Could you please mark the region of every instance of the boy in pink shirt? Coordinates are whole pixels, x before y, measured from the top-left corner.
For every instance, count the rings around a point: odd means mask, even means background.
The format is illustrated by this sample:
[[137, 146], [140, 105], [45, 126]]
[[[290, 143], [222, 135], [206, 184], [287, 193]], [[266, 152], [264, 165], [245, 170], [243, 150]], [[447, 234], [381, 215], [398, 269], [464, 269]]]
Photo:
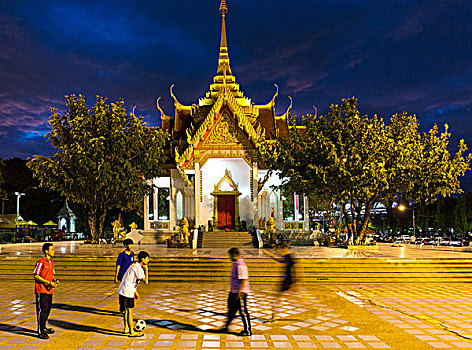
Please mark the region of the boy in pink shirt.
[[250, 316], [247, 309], [247, 296], [249, 293], [249, 279], [247, 267], [241, 256], [238, 248], [231, 248], [228, 253], [233, 263], [231, 269], [230, 290], [227, 301], [228, 307], [228, 312], [226, 326], [220, 331], [224, 332], [228, 332], [228, 328], [230, 324], [235, 317], [238, 310], [241, 316], [244, 327], [244, 330], [239, 333], [240, 336], [251, 336], [252, 334], [250, 320]]

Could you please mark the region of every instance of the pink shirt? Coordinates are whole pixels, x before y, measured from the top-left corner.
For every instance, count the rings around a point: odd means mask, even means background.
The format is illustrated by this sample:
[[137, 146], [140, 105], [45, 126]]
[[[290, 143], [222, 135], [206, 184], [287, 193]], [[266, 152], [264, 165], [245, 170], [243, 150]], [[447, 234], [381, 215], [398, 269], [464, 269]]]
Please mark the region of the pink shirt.
[[[231, 292], [234, 293], [242, 292], [248, 294], [249, 294], [250, 290], [248, 277], [249, 278], [247, 265], [244, 262], [241, 258], [233, 262], [231, 269], [231, 277], [230, 282]], [[242, 280], [246, 280], [244, 286], [242, 290], [240, 290]]]

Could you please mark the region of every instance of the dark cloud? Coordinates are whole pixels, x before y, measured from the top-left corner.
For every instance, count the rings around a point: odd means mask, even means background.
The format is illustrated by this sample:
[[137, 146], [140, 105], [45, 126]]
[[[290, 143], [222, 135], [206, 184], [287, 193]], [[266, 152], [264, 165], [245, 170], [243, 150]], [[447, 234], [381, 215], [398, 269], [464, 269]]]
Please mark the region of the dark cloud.
[[[471, 145], [472, 105], [472, 24], [472, 3], [467, 1], [245, 1], [228, 0], [227, 31], [232, 70], [246, 95], [258, 104], [267, 103], [273, 96], [275, 82], [280, 87], [276, 106], [277, 115], [284, 113], [290, 102], [287, 95], [294, 98], [293, 112], [298, 115], [312, 112], [315, 104], [320, 114], [326, 112], [331, 103], [339, 103], [342, 97], [357, 96], [362, 113], [386, 117], [405, 110], [417, 115], [422, 129], [426, 130], [434, 124], [449, 123], [453, 142], [463, 138]], [[133, 108], [153, 126], [160, 123], [155, 101], [162, 96], [160, 103], [168, 115], [173, 113], [173, 102], [169, 95], [169, 85], [175, 84], [174, 92], [183, 104], [194, 104], [207, 90], [216, 69], [221, 24], [217, 0], [193, 1], [31, 1], [15, 2], [2, 0], [0, 4], [0, 157], [28, 157], [35, 153], [51, 154], [52, 150], [43, 136], [49, 131], [48, 119], [50, 106], [64, 110], [64, 95], [73, 93], [85, 95], [89, 104], [93, 103], [96, 95], [108, 96], [111, 102], [123, 97], [129, 110]]]

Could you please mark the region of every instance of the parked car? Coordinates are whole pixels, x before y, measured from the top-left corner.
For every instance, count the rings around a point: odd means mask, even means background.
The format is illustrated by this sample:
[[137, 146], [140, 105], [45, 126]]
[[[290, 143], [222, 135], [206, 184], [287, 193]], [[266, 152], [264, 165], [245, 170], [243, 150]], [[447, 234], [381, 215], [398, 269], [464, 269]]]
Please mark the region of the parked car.
[[431, 239], [426, 237], [421, 237], [416, 239], [415, 244], [419, 245], [421, 244], [425, 245], [432, 244], [430, 243]]
[[455, 246], [459, 247], [464, 245], [463, 244], [461, 240], [457, 238], [451, 238], [449, 242], [449, 245], [451, 246]]
[[404, 241], [408, 243], [409, 242], [410, 242], [411, 237], [408, 235], [401, 235], [399, 238]]
[[432, 245], [441, 246], [439, 245], [444, 246], [449, 245], [450, 239], [449, 237], [437, 237], [432, 241]]

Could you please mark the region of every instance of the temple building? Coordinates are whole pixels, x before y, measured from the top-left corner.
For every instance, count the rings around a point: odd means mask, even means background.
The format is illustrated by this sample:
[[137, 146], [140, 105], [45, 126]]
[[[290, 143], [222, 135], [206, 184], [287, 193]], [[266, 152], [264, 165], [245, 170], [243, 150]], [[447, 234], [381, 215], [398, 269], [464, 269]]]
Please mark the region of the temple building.
[[[203, 225], [207, 231], [211, 225], [214, 230], [246, 230], [258, 227], [273, 214], [278, 229], [308, 229], [308, 207], [306, 198], [296, 195], [288, 200], [270, 186], [280, 184], [280, 180], [275, 174], [268, 174], [269, 169], [263, 163], [257, 146], [261, 140], [286, 135], [288, 131], [287, 119], [292, 103], [283, 115], [275, 116], [275, 105], [278, 89], [267, 104], [256, 104], [241, 91], [231, 68], [227, 42], [225, 20], [228, 8], [225, 0], [221, 0], [219, 9], [222, 19], [220, 44], [217, 70], [209, 89], [200, 99], [190, 106], [181, 104], [173, 92], [173, 84], [170, 89], [170, 94], [174, 101], [175, 110], [173, 115], [168, 115], [159, 107], [159, 98], [156, 105], [161, 114], [162, 128], [171, 134], [170, 147], [171, 163], [168, 168], [168, 173], [161, 177], [150, 180], [154, 186], [154, 194], [144, 200], [145, 230], [174, 230], [183, 217], [189, 218], [196, 227]], [[290, 206], [284, 222], [284, 200]]]

